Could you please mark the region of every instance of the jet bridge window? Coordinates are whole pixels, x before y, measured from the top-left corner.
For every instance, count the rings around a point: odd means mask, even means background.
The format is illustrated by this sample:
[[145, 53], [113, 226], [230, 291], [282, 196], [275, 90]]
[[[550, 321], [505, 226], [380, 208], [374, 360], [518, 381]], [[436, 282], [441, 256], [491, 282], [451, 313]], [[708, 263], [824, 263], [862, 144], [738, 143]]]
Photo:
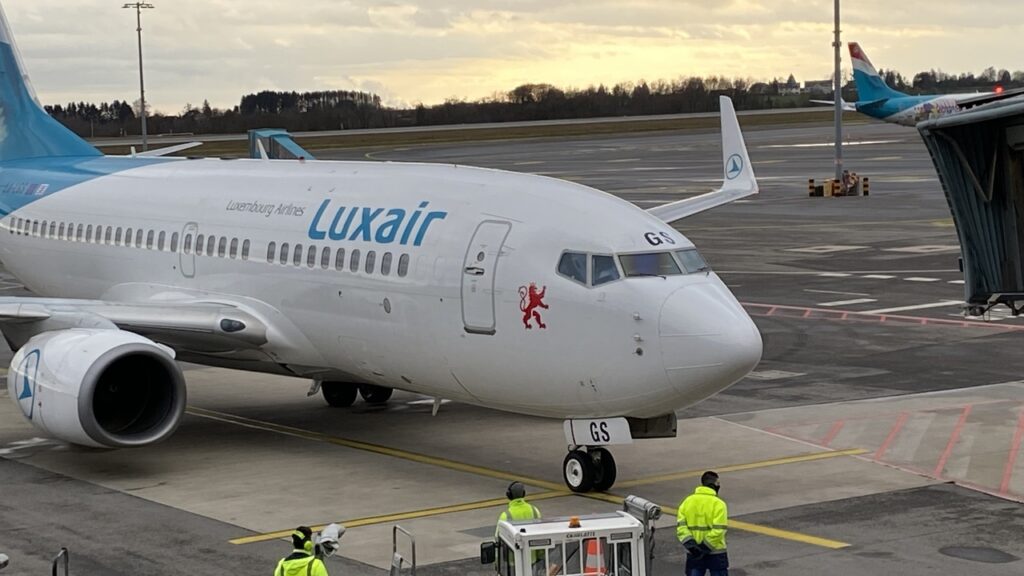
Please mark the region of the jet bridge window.
[[587, 285], [587, 255], [582, 253], [572, 252], [566, 252], [562, 254], [557, 270], [558, 273], [571, 279], [583, 285]]
[[681, 270], [670, 252], [659, 252], [657, 253], [627, 254], [619, 255], [619, 259], [626, 277], [658, 276], [681, 275]]
[[603, 255], [593, 255], [591, 260], [592, 268], [592, 277], [593, 275], [592, 285], [597, 286], [611, 282], [619, 279], [620, 275], [613, 256]]

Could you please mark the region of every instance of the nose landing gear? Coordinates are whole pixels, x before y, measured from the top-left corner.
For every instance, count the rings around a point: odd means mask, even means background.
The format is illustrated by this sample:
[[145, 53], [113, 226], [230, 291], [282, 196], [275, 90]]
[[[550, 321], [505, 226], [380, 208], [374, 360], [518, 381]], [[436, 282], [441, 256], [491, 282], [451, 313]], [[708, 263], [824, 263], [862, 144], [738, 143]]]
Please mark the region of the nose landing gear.
[[567, 486], [574, 492], [582, 493], [592, 491], [606, 491], [612, 487], [616, 479], [617, 471], [616, 464], [610, 451], [602, 447], [578, 447], [571, 447], [563, 463], [563, 478]]

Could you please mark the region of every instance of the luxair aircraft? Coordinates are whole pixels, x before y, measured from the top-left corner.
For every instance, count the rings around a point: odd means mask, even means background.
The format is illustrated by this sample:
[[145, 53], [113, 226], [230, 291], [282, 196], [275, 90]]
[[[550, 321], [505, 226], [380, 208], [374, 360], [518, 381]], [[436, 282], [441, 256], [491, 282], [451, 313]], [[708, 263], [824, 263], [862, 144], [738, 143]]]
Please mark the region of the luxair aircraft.
[[[858, 94], [858, 101], [852, 103], [842, 102], [845, 110], [856, 111], [881, 120], [906, 126], [914, 126], [919, 122], [952, 114], [972, 107], [1022, 94], [1024, 90], [1010, 90], [994, 92], [936, 95], [909, 95], [891, 88], [883, 80], [858, 43], [849, 43], [849, 49], [852, 61], [854, 79]], [[832, 104], [832, 101], [812, 100], [812, 102], [822, 104]]]
[[759, 361], [763, 344], [754, 323], [691, 242], [669, 223], [759, 191], [730, 99], [721, 98], [724, 185], [718, 190], [644, 211], [616, 197], [579, 184], [540, 176], [462, 166], [418, 163], [192, 159], [152, 156], [106, 157], [51, 118], [40, 107], [24, 70], [6, 19], [0, 9], [0, 209], [0, 259], [36, 297], [0, 297], [0, 328], [15, 353], [7, 378], [11, 398], [32, 425], [65, 442], [96, 447], [142, 447], [168, 438], [178, 425], [186, 405], [186, 385], [179, 361], [309, 379], [330, 406], [345, 407], [356, 401], [386, 402], [394, 388], [457, 401], [510, 412], [562, 419], [569, 448], [563, 476], [571, 490], [609, 489], [617, 470], [608, 445], [631, 443], [634, 438], [675, 435], [675, 411], [712, 395], [744, 377]]

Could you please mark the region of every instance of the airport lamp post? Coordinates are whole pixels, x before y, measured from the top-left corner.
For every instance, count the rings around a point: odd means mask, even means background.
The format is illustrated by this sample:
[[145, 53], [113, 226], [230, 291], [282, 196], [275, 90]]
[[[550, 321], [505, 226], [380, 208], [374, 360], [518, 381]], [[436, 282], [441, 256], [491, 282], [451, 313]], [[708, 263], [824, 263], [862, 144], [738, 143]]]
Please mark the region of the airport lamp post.
[[843, 110], [841, 89], [842, 89], [841, 66], [840, 17], [840, 0], [835, 0], [834, 7], [834, 85], [835, 125], [835, 179], [841, 182], [843, 165], [842, 150], [842, 118]]
[[123, 4], [124, 9], [135, 8], [137, 13], [137, 23], [139, 66], [140, 88], [141, 138], [142, 136], [142, 147], [143, 151], [148, 151], [147, 126], [147, 116], [145, 96], [143, 68], [141, 13], [141, 9], [152, 9], [156, 7], [152, 4], [141, 2]]

